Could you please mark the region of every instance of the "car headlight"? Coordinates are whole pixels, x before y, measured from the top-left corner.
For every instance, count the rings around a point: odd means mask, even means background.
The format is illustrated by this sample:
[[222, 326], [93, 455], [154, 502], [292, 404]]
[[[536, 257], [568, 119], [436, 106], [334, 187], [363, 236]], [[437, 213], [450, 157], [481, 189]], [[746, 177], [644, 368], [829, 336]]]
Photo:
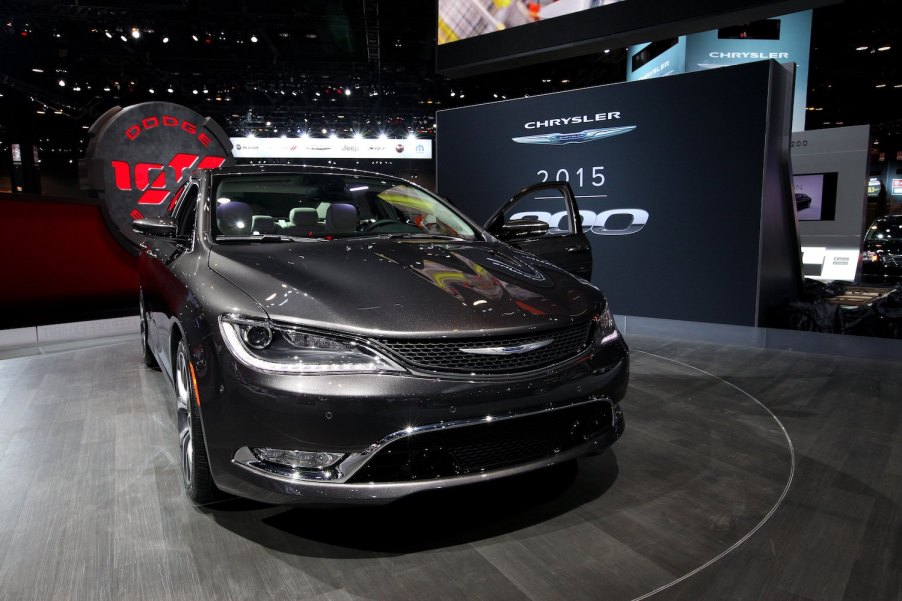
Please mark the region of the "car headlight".
[[877, 252], [871, 251], [866, 251], [864, 254], [864, 260], [870, 262], [880, 262], [882, 257]]
[[603, 345], [611, 342], [617, 339], [619, 335], [613, 316], [610, 311], [609, 307], [606, 306], [604, 310], [596, 313], [593, 319], [595, 325], [594, 330], [594, 339], [597, 344]]
[[335, 337], [290, 326], [276, 325], [267, 320], [230, 315], [222, 315], [219, 320], [221, 332], [227, 348], [238, 361], [255, 370], [271, 373], [298, 374], [315, 374], [359, 372], [372, 373], [405, 371], [402, 367], [384, 356], [350, 338]]

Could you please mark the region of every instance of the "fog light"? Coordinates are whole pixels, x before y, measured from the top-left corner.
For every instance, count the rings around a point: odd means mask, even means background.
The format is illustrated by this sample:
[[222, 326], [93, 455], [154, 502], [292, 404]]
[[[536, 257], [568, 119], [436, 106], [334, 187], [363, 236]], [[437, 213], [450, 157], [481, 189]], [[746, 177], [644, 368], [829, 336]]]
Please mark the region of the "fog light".
[[297, 469], [323, 469], [332, 466], [343, 458], [344, 454], [325, 452], [315, 452], [295, 450], [287, 450], [267, 448], [253, 448], [252, 452], [259, 460]]

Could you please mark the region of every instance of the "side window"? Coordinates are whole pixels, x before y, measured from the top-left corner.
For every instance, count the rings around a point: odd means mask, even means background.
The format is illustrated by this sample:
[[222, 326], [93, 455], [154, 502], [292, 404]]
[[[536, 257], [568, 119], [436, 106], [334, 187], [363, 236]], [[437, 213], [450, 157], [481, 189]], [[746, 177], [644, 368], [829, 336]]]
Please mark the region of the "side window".
[[195, 184], [190, 184], [183, 197], [178, 204], [175, 217], [178, 236], [192, 236], [195, 225], [195, 221], [198, 192], [198, 186]]
[[535, 219], [549, 223], [548, 235], [562, 235], [571, 233], [570, 221], [566, 199], [562, 193], [555, 189], [539, 189], [528, 194], [504, 211], [504, 223], [519, 219]]
[[163, 216], [167, 218], [173, 217], [174, 210], [178, 205], [178, 201], [184, 193], [185, 189], [188, 184], [186, 183], [179, 187], [177, 191], [172, 195], [172, 198]]

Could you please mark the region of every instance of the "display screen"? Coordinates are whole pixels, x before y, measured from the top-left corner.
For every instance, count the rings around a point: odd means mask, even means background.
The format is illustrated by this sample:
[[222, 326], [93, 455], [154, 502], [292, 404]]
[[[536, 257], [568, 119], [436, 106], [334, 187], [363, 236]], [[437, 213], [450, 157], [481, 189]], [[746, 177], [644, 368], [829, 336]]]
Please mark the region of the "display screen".
[[881, 188], [879, 177], [873, 177], [873, 176], [869, 178], [867, 185], [867, 196], [872, 198], [878, 196]]
[[832, 221], [835, 217], [836, 195], [838, 174], [834, 172], [829, 173], [801, 174], [793, 175], [796, 208], [798, 220], [803, 221]]
[[495, 1], [475, 0], [438, 0], [439, 15], [438, 20], [438, 44], [443, 44], [477, 36], [606, 5], [613, 4], [624, 0], [541, 0], [535, 1], [519, 0]]
[[831, 3], [836, 0], [696, 0], [692, 2], [675, 2], [663, 0], [437, 0], [437, 40], [436, 69], [438, 73], [453, 77], [467, 76], [573, 57], [658, 40], [669, 39], [692, 33], [724, 27], [720, 36], [766, 40], [779, 38], [781, 24], [761, 20]]

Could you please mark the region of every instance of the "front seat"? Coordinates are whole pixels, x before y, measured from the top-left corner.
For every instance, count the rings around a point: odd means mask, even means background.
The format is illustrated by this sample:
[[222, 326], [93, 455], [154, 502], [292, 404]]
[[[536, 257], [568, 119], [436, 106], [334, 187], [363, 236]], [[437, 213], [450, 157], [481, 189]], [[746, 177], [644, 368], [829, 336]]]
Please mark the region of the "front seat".
[[276, 233], [276, 225], [274, 220], [271, 216], [261, 215], [254, 215], [252, 219], [252, 233], [255, 235], [268, 235]]
[[356, 206], [344, 203], [335, 203], [328, 206], [325, 221], [327, 233], [348, 233], [355, 232], [358, 224], [358, 216]]
[[249, 204], [233, 201], [217, 205], [216, 213], [217, 226], [221, 234], [226, 235], [250, 235], [252, 230], [253, 216], [253, 212]]
[[318, 215], [315, 209], [302, 207], [292, 208], [289, 214], [289, 223], [282, 227], [282, 233], [289, 235], [300, 236], [306, 236], [323, 231], [318, 222]]

